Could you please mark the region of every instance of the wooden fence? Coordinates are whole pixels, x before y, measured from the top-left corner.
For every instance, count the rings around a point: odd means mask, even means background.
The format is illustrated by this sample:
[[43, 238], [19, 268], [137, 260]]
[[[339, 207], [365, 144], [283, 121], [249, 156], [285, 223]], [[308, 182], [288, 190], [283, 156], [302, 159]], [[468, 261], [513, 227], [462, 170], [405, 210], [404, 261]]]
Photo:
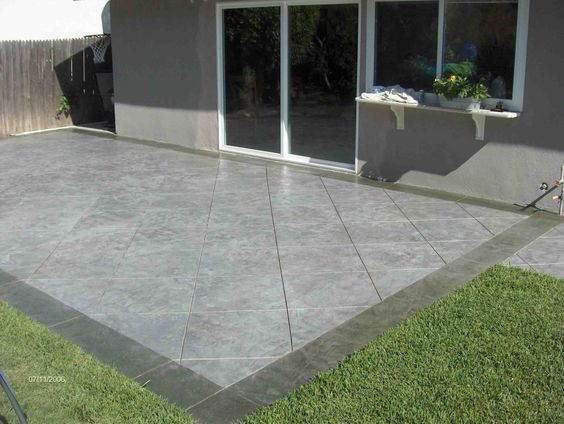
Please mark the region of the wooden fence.
[[[88, 47], [99, 39], [94, 38], [84, 39], [73, 39], [38, 41], [0, 41], [0, 136], [4, 135], [98, 121], [103, 119], [104, 111], [97, 83], [92, 50]], [[71, 113], [67, 116], [63, 115], [57, 116], [56, 110], [63, 94], [71, 100]]]

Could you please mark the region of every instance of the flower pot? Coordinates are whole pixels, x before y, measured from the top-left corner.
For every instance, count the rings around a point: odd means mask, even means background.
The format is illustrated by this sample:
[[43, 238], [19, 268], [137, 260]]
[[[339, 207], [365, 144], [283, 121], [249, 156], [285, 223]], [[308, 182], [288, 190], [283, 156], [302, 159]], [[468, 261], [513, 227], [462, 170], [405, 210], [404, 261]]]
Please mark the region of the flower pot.
[[441, 107], [455, 109], [470, 111], [475, 110], [480, 110], [480, 101], [476, 101], [475, 99], [471, 98], [460, 98], [449, 100], [440, 94], [439, 99], [439, 103]]

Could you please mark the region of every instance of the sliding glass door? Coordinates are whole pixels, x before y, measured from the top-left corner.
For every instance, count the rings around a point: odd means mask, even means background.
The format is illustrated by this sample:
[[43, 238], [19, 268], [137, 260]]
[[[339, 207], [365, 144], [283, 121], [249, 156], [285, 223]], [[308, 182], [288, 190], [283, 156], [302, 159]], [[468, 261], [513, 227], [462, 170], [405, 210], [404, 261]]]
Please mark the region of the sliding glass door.
[[281, 158], [303, 163], [313, 163], [352, 168], [355, 162], [356, 132], [356, 111], [355, 98], [357, 93], [358, 3], [330, 4], [314, 4], [305, 0], [304, 4], [293, 2], [246, 3], [247, 8], [232, 3], [224, 6], [218, 5], [219, 44], [220, 134], [222, 149]]
[[357, 71], [358, 4], [332, 4], [330, 5], [292, 6], [288, 8], [289, 22], [289, 153], [295, 155], [333, 162], [349, 164], [354, 163], [355, 155]]
[[227, 9], [223, 11], [224, 41], [224, 108], [226, 140], [228, 145], [261, 151], [277, 153], [281, 153], [280, 132], [280, 7], [259, 7], [255, 8]]

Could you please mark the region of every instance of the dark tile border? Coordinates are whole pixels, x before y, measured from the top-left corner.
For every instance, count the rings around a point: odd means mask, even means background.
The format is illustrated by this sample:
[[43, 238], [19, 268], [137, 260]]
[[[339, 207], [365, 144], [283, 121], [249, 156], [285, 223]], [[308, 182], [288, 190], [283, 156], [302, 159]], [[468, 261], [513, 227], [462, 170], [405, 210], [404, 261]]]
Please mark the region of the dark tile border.
[[[188, 408], [223, 389], [221, 387], [202, 376], [178, 364], [114, 330], [90, 318], [22, 281], [12, 277], [11, 282], [0, 285], [0, 299], [48, 328], [55, 333], [81, 347], [85, 352], [94, 356], [130, 378], [134, 379], [144, 386], [183, 408]], [[0, 277], [6, 277], [10, 274], [0, 270]]]
[[[335, 367], [339, 361], [363, 347], [412, 315], [459, 288], [495, 264], [502, 262], [563, 221], [554, 214], [538, 212], [456, 260], [422, 279], [311, 342], [302, 348], [287, 355], [250, 376], [210, 397], [189, 409], [190, 413], [201, 422], [212, 423], [224, 423], [241, 418], [250, 412], [248, 402], [263, 406], [287, 395], [300, 386], [306, 383], [318, 373]], [[242, 403], [236, 401], [241, 398], [246, 400]]]

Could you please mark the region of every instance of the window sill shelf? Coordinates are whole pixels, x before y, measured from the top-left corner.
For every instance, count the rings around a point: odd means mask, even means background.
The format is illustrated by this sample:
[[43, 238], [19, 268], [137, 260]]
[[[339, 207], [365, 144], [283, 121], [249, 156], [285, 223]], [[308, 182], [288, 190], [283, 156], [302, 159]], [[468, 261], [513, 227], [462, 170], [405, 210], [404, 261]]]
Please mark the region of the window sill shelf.
[[471, 115], [476, 127], [475, 139], [482, 141], [484, 140], [486, 118], [488, 117], [500, 119], [513, 119], [518, 117], [521, 115], [516, 112], [495, 112], [490, 110], [482, 109], [474, 111], [469, 111], [423, 105], [415, 105], [378, 100], [364, 99], [358, 96], [355, 100], [359, 103], [381, 105], [390, 107], [396, 118], [396, 129], [400, 130], [404, 130], [405, 126], [404, 121], [404, 112], [406, 108], [433, 111]]

